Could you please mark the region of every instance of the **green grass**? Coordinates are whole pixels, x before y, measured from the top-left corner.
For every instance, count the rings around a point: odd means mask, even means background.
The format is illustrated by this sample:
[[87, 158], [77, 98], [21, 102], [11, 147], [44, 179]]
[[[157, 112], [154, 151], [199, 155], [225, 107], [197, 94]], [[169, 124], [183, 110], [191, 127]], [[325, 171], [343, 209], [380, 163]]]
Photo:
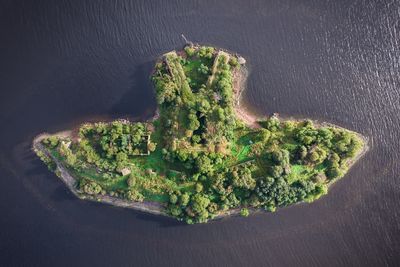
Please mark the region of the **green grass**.
[[81, 169], [78, 171], [71, 169], [68, 170], [79, 177], [94, 181], [101, 185], [103, 189], [107, 190], [108, 191], [114, 191], [119, 189], [124, 190], [128, 189], [127, 182], [126, 183], [127, 177], [128, 176], [115, 176], [111, 178], [107, 179], [101, 174], [97, 172], [94, 168], [84, 168], [86, 169]]
[[182, 192], [186, 192], [191, 193], [195, 191], [195, 184], [197, 183], [193, 182], [187, 182], [187, 183], [179, 185], [179, 187]]
[[256, 137], [256, 132], [252, 132], [248, 129], [244, 129], [246, 130], [240, 130], [235, 133], [236, 137], [235, 138], [236, 141], [233, 141], [231, 147], [231, 154], [235, 161], [239, 162], [243, 162], [253, 158], [248, 156], [251, 149], [252, 144], [255, 143]]
[[310, 174], [310, 171], [307, 166], [303, 165], [292, 165], [291, 169], [291, 173], [287, 176], [287, 180], [289, 184], [291, 184], [297, 181], [302, 180], [308, 179]]
[[123, 176], [119, 176], [115, 178], [113, 178], [113, 182], [109, 185], [109, 190], [113, 190], [114, 191], [118, 189], [122, 189], [123, 190], [128, 189], [128, 186], [126, 181], [127, 179], [128, 178]]
[[132, 158], [131, 162], [137, 166], [144, 170], [147, 169], [151, 169], [156, 172], [162, 174], [166, 173], [167, 169], [168, 171], [168, 167], [166, 164], [165, 160], [163, 160], [161, 149], [157, 147], [155, 151], [150, 153], [150, 155], [146, 156], [140, 156]]
[[291, 166], [291, 173], [287, 176], [287, 180], [290, 185], [294, 182], [301, 180], [306, 180], [310, 179], [315, 175], [319, 173], [324, 171], [326, 169], [326, 165], [325, 167], [322, 163], [315, 166], [314, 167], [303, 165], [298, 165], [296, 164]]
[[292, 153], [295, 153], [298, 147], [298, 144], [292, 143], [285, 143], [281, 146], [285, 149]]
[[150, 192], [146, 190], [141, 191], [141, 192], [147, 201], [152, 201], [156, 202], [165, 203], [169, 202], [169, 196], [165, 194], [155, 194]]
[[242, 148], [237, 155], [237, 157], [236, 155], [238, 161], [241, 162], [245, 161], [249, 159], [248, 155], [251, 149], [251, 145], [249, 145], [242, 147]]
[[201, 65], [202, 64], [208, 67], [210, 72], [211, 71], [212, 65], [210, 66], [209, 62], [203, 59], [197, 58], [193, 59], [188, 59], [186, 64], [182, 66], [187, 77], [190, 77], [192, 86], [191, 87], [194, 92], [198, 90], [202, 84], [206, 84], [209, 74], [205, 74], [199, 71], [199, 69]]

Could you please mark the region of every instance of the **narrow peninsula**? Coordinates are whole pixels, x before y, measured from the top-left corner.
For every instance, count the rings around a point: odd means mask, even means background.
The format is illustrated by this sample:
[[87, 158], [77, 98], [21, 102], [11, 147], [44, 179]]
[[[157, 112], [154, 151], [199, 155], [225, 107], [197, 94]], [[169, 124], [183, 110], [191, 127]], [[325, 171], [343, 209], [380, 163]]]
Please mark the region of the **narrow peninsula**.
[[331, 124], [314, 122], [310, 120], [282, 120], [276, 115], [261, 119], [249, 114], [240, 104], [240, 97], [247, 77], [246, 62], [243, 57], [221, 49], [190, 44], [181, 51], [174, 51], [164, 54], [156, 63], [151, 78], [155, 87], [158, 106], [157, 114], [153, 119], [143, 122], [133, 122], [126, 120], [118, 120], [109, 122], [87, 123], [74, 130], [53, 134], [41, 134], [34, 139], [33, 148], [36, 153], [65, 183], [74, 194], [80, 198], [97, 201], [157, 214], [171, 216], [189, 223], [202, 223], [212, 219], [234, 214], [247, 216], [252, 212], [263, 210], [273, 212], [278, 208], [305, 201], [311, 202], [326, 194], [330, 185], [345, 175], [348, 170], [367, 150], [367, 140], [359, 134]]

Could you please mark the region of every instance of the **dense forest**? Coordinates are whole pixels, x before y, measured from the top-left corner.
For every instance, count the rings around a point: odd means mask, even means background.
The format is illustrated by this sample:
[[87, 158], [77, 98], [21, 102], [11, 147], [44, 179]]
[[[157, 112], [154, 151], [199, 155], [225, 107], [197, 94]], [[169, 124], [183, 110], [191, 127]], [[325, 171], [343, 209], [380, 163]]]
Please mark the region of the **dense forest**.
[[[121, 120], [108, 123], [83, 124], [75, 137], [61, 138], [54, 136], [44, 139], [42, 143], [54, 157], [60, 159], [77, 180], [77, 186], [82, 194], [93, 195], [108, 195], [132, 201], [147, 201], [163, 203], [167, 213], [190, 224], [204, 222], [231, 209], [237, 209], [242, 216], [249, 216], [249, 211], [260, 208], [273, 212], [277, 208], [303, 201], [312, 201], [327, 193], [328, 185], [345, 174], [351, 163], [363, 148], [363, 141], [356, 133], [334, 126], [314, 125], [312, 121], [282, 121], [276, 115], [258, 122], [259, 127], [250, 127], [236, 117], [234, 108], [237, 88], [233, 88], [233, 80], [240, 75], [241, 67], [237, 56], [211, 47], [186, 46], [183, 51], [166, 53], [156, 64], [152, 78], [156, 92], [159, 112], [159, 117], [151, 122], [132, 122]], [[51, 169], [55, 165], [48, 161]]]

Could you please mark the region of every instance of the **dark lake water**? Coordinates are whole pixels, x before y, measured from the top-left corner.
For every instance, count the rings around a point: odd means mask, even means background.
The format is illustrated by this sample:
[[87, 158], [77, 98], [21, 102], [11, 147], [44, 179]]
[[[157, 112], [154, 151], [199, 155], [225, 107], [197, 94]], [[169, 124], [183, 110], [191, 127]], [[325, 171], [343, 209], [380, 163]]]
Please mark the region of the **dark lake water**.
[[[400, 266], [400, 5], [399, 1], [350, 0], [312, 1], [303, 0], [249, 1], [69, 1], [39, 1], [1, 0], [0, 8], [0, 266], [320, 266]], [[332, 122], [369, 136], [371, 148], [368, 154], [350, 170], [347, 176], [332, 187], [329, 194], [315, 203], [298, 205], [280, 210], [274, 214], [259, 214], [246, 218], [232, 218], [203, 225], [188, 226], [170, 219], [76, 199], [55, 175], [49, 173], [30, 150], [31, 139], [40, 132], [63, 130], [87, 119], [110, 117], [150, 117], [155, 109], [154, 94], [148, 78], [155, 59], [162, 53], [182, 46], [181, 32], [192, 41], [226, 48], [246, 56], [251, 71], [243, 101], [260, 115], [276, 112], [286, 116], [305, 117]]]

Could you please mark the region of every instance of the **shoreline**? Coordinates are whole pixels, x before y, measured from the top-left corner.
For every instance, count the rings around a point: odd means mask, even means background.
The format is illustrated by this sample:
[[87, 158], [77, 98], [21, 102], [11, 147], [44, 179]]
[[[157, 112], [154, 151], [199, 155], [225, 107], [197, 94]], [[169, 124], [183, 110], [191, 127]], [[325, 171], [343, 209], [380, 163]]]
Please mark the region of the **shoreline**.
[[[263, 119], [263, 116], [258, 116], [249, 112], [245, 105], [241, 105], [242, 94], [246, 88], [246, 84], [249, 73], [247, 66], [241, 65], [239, 70], [234, 70], [233, 77], [233, 88], [232, 88], [234, 96], [234, 109], [236, 116], [240, 119], [249, 127], [255, 129], [261, 128], [261, 126], [258, 122]], [[316, 128], [327, 127], [327, 126], [349, 132], [358, 136], [363, 142], [363, 146], [359, 153], [352, 160], [347, 163], [347, 171], [357, 162], [368, 152], [370, 148], [369, 143], [369, 138], [359, 133], [329, 122], [315, 120], [304, 118], [284, 117], [277, 115], [278, 118], [284, 121], [289, 121], [298, 123], [305, 120], [309, 120], [313, 123]], [[334, 179], [328, 183], [328, 187], [329, 187], [339, 179]]]
[[[72, 133], [71, 129], [66, 131], [63, 131], [52, 134], [44, 133], [40, 134], [34, 138], [32, 147], [33, 151], [37, 150], [43, 153], [53, 161], [57, 166], [55, 173], [56, 175], [78, 199], [101, 203], [123, 208], [133, 209], [134, 210], [152, 214], [171, 218], [175, 218], [167, 213], [165, 209], [167, 207], [161, 203], [149, 201], [138, 202], [126, 200], [121, 198], [114, 197], [107, 195], [102, 195], [92, 196], [84, 193], [77, 189], [76, 185], [77, 181], [75, 177], [69, 173], [68, 169], [61, 162], [48, 152], [48, 151], [40, 142], [45, 138], [51, 136], [56, 136], [64, 138], [72, 138]], [[231, 209], [216, 215], [212, 220], [222, 219], [231, 216], [238, 215], [242, 207], [239, 208]], [[262, 209], [257, 209], [249, 208], [252, 212], [263, 211]]]
[[246, 108], [246, 106], [241, 105], [242, 94], [245, 90], [248, 76], [249, 72], [246, 66], [242, 65], [241, 64], [240, 68], [233, 71], [233, 82], [232, 89], [234, 98], [233, 102], [234, 102], [233, 106], [235, 114], [237, 118], [245, 123], [249, 127], [254, 129], [261, 128], [260, 124], [258, 122], [260, 118], [249, 112]]
[[[102, 195], [92, 196], [79, 191], [76, 185], [77, 181], [69, 172], [62, 162], [49, 153], [49, 152], [40, 142], [45, 138], [51, 136], [57, 136], [63, 138], [69, 138], [73, 139], [77, 129], [81, 126], [89, 122], [81, 122], [70, 130], [62, 131], [53, 134], [45, 133], [38, 134], [33, 140], [32, 147], [34, 151], [38, 150], [51, 159], [56, 165], [56, 174], [76, 197], [80, 199], [103, 203], [119, 207], [131, 209], [155, 215], [159, 215], [174, 218], [166, 212], [166, 205], [157, 202], [149, 201], [138, 202], [126, 200], [121, 198], [113, 197], [109, 195]], [[261, 128], [259, 122], [263, 117], [252, 114], [241, 103], [242, 94], [246, 88], [246, 84], [249, 72], [245, 65], [240, 65], [240, 69], [233, 69], [232, 74], [233, 108], [237, 119], [241, 120], [245, 125], [253, 129]], [[369, 149], [369, 139], [358, 133], [328, 122], [320, 122], [316, 120], [311, 120], [317, 128], [327, 126], [347, 131], [357, 135], [363, 142], [363, 147], [353, 160], [346, 162], [347, 171], [366, 154]], [[216, 215], [211, 220], [221, 219], [226, 217], [239, 215], [242, 207], [236, 208], [224, 211]], [[152, 116], [142, 122], [153, 123], [159, 116], [159, 108], [157, 108]], [[252, 213], [268, 212], [261, 208], [245, 207]], [[108, 119], [102, 121], [108, 123], [117, 120], [122, 120], [132, 122], [130, 119]], [[342, 176], [327, 183], [327, 188], [331, 187], [334, 183], [342, 178]], [[286, 121], [290, 121], [299, 122], [305, 120], [290, 118], [281, 118]], [[234, 53], [221, 49], [217, 49], [228, 53], [231, 57]], [[302, 201], [295, 204], [295, 205], [306, 202]]]
[[172, 217], [165, 212], [165, 206], [159, 203], [146, 201], [142, 202], [137, 202], [125, 200], [121, 198], [114, 197], [107, 195], [102, 195], [92, 196], [84, 193], [77, 189], [76, 185], [77, 181], [69, 172], [62, 162], [49, 153], [47, 149], [40, 142], [45, 138], [49, 136], [57, 136], [61, 137], [66, 138], [72, 137], [72, 131], [63, 131], [53, 134], [43, 133], [35, 137], [33, 141], [33, 150], [37, 149], [53, 160], [57, 167], [55, 172], [59, 171], [59, 175], [56, 174], [76, 197], [83, 200], [89, 200], [95, 202], [99, 202], [107, 204], [124, 208], [128, 208], [156, 215], [163, 215], [168, 217]]
[[[33, 150], [37, 149], [45, 154], [46, 156], [51, 158], [56, 165], [60, 175], [55, 175], [60, 178], [70, 191], [79, 199], [102, 203], [118, 207], [131, 209], [142, 212], [174, 218], [165, 211], [166, 206], [156, 202], [147, 201], [139, 202], [129, 201], [121, 198], [113, 197], [106, 195], [99, 195], [95, 197], [90, 195], [85, 194], [78, 190], [76, 186], [77, 181], [68, 171], [68, 170], [63, 164], [50, 154], [49, 154], [47, 150], [40, 142], [45, 138], [49, 136], [57, 136], [67, 138], [72, 136], [72, 131], [63, 131], [52, 134], [43, 133], [35, 137], [33, 141]], [[217, 220], [232, 216], [238, 216], [243, 207], [240, 207], [228, 210], [217, 215], [209, 220]], [[366, 154], [369, 149], [369, 147], [366, 142], [363, 148], [352, 161], [348, 163], [347, 168], [348, 170]], [[245, 207], [252, 213], [258, 213], [269, 212], [261, 208]], [[328, 189], [336, 182], [343, 177], [332, 180], [327, 185]], [[365, 143], [368, 139], [357, 133], [362, 138]], [[307, 201], [303, 201], [293, 204], [295, 205], [303, 203]]]

